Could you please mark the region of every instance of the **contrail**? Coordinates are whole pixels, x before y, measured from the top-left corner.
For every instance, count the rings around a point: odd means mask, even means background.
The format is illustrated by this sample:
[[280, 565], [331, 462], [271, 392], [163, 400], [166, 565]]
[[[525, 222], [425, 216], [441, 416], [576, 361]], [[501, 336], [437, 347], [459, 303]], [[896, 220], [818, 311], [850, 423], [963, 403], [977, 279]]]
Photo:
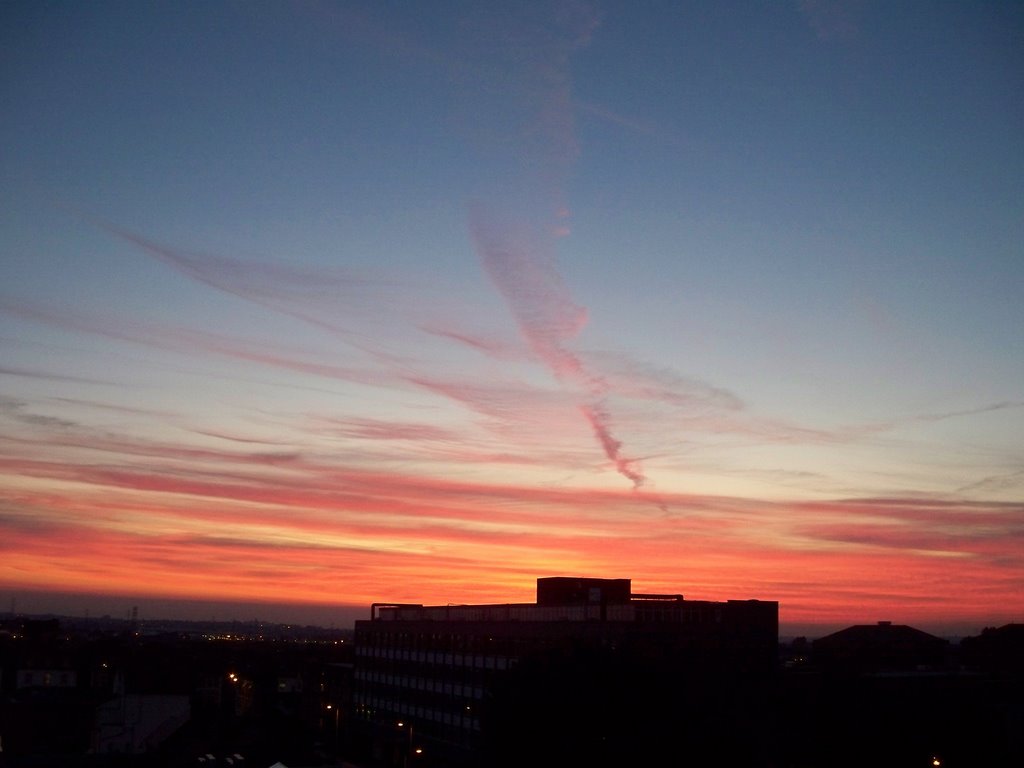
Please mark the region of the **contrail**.
[[640, 488], [645, 482], [645, 478], [641, 471], [636, 468], [636, 461], [624, 458], [620, 454], [621, 442], [613, 437], [608, 427], [609, 417], [599, 405], [583, 405], [580, 409], [584, 416], [591, 426], [609, 459], [613, 461], [619, 473], [633, 482], [634, 488]]
[[528, 231], [512, 232], [487, 222], [479, 208], [471, 213], [471, 229], [486, 272], [505, 299], [521, 333], [532, 351], [560, 381], [572, 383], [582, 388], [589, 399], [580, 406], [580, 411], [591, 427], [605, 454], [619, 473], [631, 481], [636, 490], [644, 484], [645, 478], [636, 461], [624, 457], [621, 452], [621, 442], [614, 437], [609, 416], [601, 401], [608, 391], [608, 384], [602, 377], [591, 372], [577, 355], [565, 347], [565, 342], [577, 335], [586, 322], [586, 310], [574, 302], [556, 266], [550, 238], [531, 236]]
[[493, 223], [478, 207], [470, 210], [470, 227], [484, 269], [505, 300], [530, 350], [561, 381], [573, 384], [585, 393], [580, 409], [609, 460], [638, 489], [645, 480], [635, 461], [622, 456], [620, 442], [614, 437], [603, 401], [610, 387], [603, 377], [594, 374], [566, 344], [586, 325], [586, 309], [574, 302], [556, 266], [554, 240], [569, 233], [564, 193], [568, 170], [579, 152], [574, 126], [570, 60], [572, 54], [587, 44], [600, 21], [598, 13], [585, 3], [558, 6], [556, 14], [544, 24], [526, 24], [513, 35], [500, 35], [491, 41], [507, 58], [507, 67], [524, 97], [513, 105], [518, 120], [512, 120], [513, 150], [536, 175], [536, 199], [521, 199], [522, 212], [532, 210], [535, 215]]

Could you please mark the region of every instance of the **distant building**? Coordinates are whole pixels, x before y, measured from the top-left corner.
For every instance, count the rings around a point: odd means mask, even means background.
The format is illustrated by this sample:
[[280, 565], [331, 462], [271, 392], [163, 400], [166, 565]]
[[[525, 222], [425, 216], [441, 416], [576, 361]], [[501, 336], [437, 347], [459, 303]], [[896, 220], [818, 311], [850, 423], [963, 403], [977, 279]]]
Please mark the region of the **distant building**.
[[757, 600], [716, 602], [686, 600], [682, 595], [633, 594], [629, 580], [560, 577], [537, 579], [537, 603], [433, 606], [374, 603], [369, 620], [355, 622], [354, 712], [365, 727], [373, 758], [394, 765], [510, 765], [526, 759], [530, 765], [613, 764], [611, 760], [660, 753], [670, 732], [692, 740], [707, 736], [726, 723], [728, 729], [753, 719], [745, 709], [762, 706], [756, 696], [744, 696], [744, 685], [770, 676], [777, 656], [778, 602]]
[[881, 621], [876, 624], [852, 626], [813, 641], [814, 662], [828, 669], [840, 669], [859, 672], [899, 672], [937, 670], [945, 667], [949, 660], [949, 643], [943, 639], [906, 625], [895, 625], [887, 621]]
[[996, 628], [992, 627], [985, 628], [978, 636], [965, 638], [960, 642], [961, 660], [969, 668], [1012, 675], [1018, 678], [1024, 677], [1024, 624], [1015, 623]]
[[34, 688], [58, 688], [73, 689], [77, 687], [77, 673], [74, 669], [64, 668], [57, 669], [18, 669], [16, 675], [16, 685], [17, 689]]
[[[957, 651], [963, 658], [972, 638], [965, 638], [957, 650], [943, 639], [906, 625], [881, 622], [850, 627], [814, 641], [810, 662], [786, 667], [780, 677], [779, 710], [787, 715], [778, 720], [779, 765], [807, 768], [818, 766], [897, 768], [914, 765], [991, 766], [1020, 764], [1024, 718], [1021, 681], [1005, 675], [978, 672], [992, 656], [978, 646], [978, 667], [956, 665]], [[991, 631], [986, 639], [995, 641], [999, 635]]]
[[99, 754], [137, 754], [155, 750], [191, 718], [189, 697], [184, 695], [128, 694], [119, 696], [97, 706], [92, 741], [92, 752]]

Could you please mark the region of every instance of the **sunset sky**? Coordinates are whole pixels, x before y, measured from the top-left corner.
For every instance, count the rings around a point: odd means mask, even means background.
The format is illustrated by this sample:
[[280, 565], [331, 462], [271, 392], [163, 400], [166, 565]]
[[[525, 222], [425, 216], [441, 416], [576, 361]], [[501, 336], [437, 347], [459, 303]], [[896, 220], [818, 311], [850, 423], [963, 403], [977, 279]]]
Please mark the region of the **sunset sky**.
[[374, 602], [531, 602], [539, 575], [630, 577], [637, 592], [678, 591], [693, 599], [778, 599], [783, 629], [885, 620], [965, 633], [1024, 618], [1024, 4], [820, 0], [727, 2], [128, 2], [6, 2], [0, 12], [0, 609], [122, 612], [135, 601], [143, 616], [195, 607], [195, 615], [348, 620]]

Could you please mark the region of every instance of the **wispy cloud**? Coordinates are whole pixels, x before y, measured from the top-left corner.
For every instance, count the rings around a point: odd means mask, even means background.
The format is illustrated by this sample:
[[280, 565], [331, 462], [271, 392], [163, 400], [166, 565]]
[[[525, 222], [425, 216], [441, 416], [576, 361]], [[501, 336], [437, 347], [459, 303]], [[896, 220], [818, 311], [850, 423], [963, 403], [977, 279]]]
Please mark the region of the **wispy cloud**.
[[574, 303], [556, 267], [551, 239], [537, 234], [524, 227], [501, 226], [491, 220], [478, 208], [471, 218], [472, 230], [485, 270], [504, 297], [526, 342], [536, 357], [562, 382], [578, 388], [583, 401], [578, 405], [580, 412], [591, 427], [602, 449], [617, 471], [632, 482], [634, 488], [641, 488], [645, 479], [637, 461], [623, 456], [621, 443], [612, 433], [610, 417], [602, 400], [608, 391], [607, 382], [588, 368], [580, 357], [567, 347], [567, 342], [577, 335], [586, 322], [586, 310]]
[[94, 220], [95, 224], [111, 234], [134, 245], [193, 280], [223, 292], [305, 322], [314, 327], [331, 332], [347, 344], [374, 358], [384, 359], [388, 357], [379, 345], [371, 343], [366, 332], [354, 322], [356, 315], [370, 313], [384, 301], [384, 293], [395, 285], [334, 269], [307, 269], [279, 262], [263, 262], [226, 257], [222, 255], [191, 253], [155, 242], [139, 234], [102, 220]]
[[67, 419], [32, 412], [28, 403], [24, 401], [0, 395], [0, 415], [21, 423], [38, 427], [48, 427], [64, 429], [76, 427], [77, 423]]
[[956, 493], [963, 494], [984, 491], [1020, 488], [1024, 489], [1024, 468], [1008, 472], [990, 475], [956, 489]]
[[435, 325], [425, 325], [420, 328], [426, 333], [451, 340], [493, 358], [501, 360], [521, 360], [527, 356], [520, 346], [500, 339], [492, 338], [483, 335], [439, 327]]
[[[636, 29], [617, 29], [594, 51], [581, 54], [603, 22], [599, 7], [584, 0], [459, 4], [453, 13], [402, 4], [301, 1], [272, 37], [291, 69], [277, 80], [240, 69], [217, 86], [239, 85], [241, 122], [220, 121], [193, 147], [229, 166], [160, 152], [175, 142], [133, 146], [151, 172], [142, 175], [66, 162], [61, 195], [126, 178], [134, 184], [81, 204], [38, 206], [46, 191], [21, 195], [0, 314], [11, 327], [0, 343], [0, 585], [14, 589], [65, 589], [316, 602], [530, 600], [535, 577], [568, 573], [630, 576], [643, 591], [685, 591], [689, 597], [780, 599], [785, 620], [913, 618], [889, 613], [891, 606], [929, 614], [1006, 616], [1021, 588], [1024, 472], [1013, 429], [1024, 414], [1006, 330], [1015, 305], [975, 284], [973, 315], [964, 317], [945, 361], [918, 335], [900, 350], [899, 339], [933, 324], [963, 269], [913, 283], [904, 263], [879, 263], [844, 281], [830, 268], [801, 269], [830, 222], [768, 227], [762, 254], [783, 253], [770, 281], [759, 281], [748, 207], [780, 186], [757, 179], [740, 201], [728, 189], [752, 169], [744, 160], [764, 137], [738, 130], [689, 141], [685, 115], [766, 112], [824, 92], [821, 77], [795, 81], [744, 66], [655, 89], [670, 100], [658, 105], [575, 78], [610, 71], [631, 83], [669, 48], [616, 65], [613, 55]], [[607, 214], [601, 201], [629, 207], [636, 174], [622, 175], [618, 151], [590, 158], [578, 126], [586, 121], [587, 140], [621, 139], [642, 168], [683, 161], [691, 175], [663, 166], [643, 191], [639, 210], [652, 248], [625, 255], [597, 230], [575, 241], [574, 192], [596, 206], [584, 221]], [[798, 0], [768, 12], [780, 25], [772, 43], [858, 42], [861, 0]], [[668, 284], [617, 298], [587, 292], [615, 260], [672, 258], [658, 243], [674, 242], [686, 276], [711, 292], [680, 303]], [[824, 256], [842, 260], [878, 251], [870, 227], [846, 227]], [[860, 324], [823, 317], [846, 294], [886, 299], [898, 312], [870, 302]], [[264, 85], [285, 87], [307, 65], [330, 100], [301, 84], [262, 105], [242, 103]], [[260, 253], [205, 238], [212, 225], [223, 236], [239, 221]], [[950, 359], [992, 374], [973, 390], [968, 376], [934, 377]], [[726, 145], [740, 148], [724, 179], [704, 183]], [[283, 122], [274, 118], [309, 96], [324, 107]], [[672, 304], [673, 334], [643, 314]], [[990, 275], [1009, 276], [995, 229]], [[244, 133], [255, 126], [263, 150], [280, 143], [268, 166]], [[917, 59], [922, 50], [890, 50], [886, 61]], [[132, 198], [143, 175], [154, 189], [149, 199]], [[853, 85], [844, 95], [860, 102], [878, 96]], [[816, 111], [814, 130], [843, 114]], [[674, 213], [664, 200], [695, 201]], [[65, 125], [83, 127], [72, 104]]]
[[906, 420], [913, 421], [930, 422], [983, 414], [1010, 409], [1024, 408], [1024, 401], [1003, 401], [983, 405], [972, 408], [955, 410], [911, 416]]
[[111, 339], [164, 349], [189, 355], [201, 352], [295, 372], [359, 383], [385, 384], [388, 380], [394, 383], [399, 380], [385, 373], [378, 367], [351, 367], [305, 359], [295, 350], [276, 352], [267, 342], [244, 339], [208, 331], [162, 325], [136, 318], [129, 326], [120, 319], [64, 309], [60, 310], [9, 298], [0, 297], [0, 312], [72, 331], [96, 334]]
[[321, 428], [341, 436], [359, 439], [393, 441], [391, 440], [412, 441], [444, 441], [459, 442], [463, 436], [455, 430], [430, 424], [388, 421], [376, 419], [356, 418], [328, 418], [322, 420]]
[[30, 369], [21, 368], [6, 366], [0, 366], [0, 375], [24, 378], [37, 379], [68, 383], [81, 384], [113, 385], [113, 382], [90, 378]]
[[[417, 580], [415, 599], [472, 599], [476, 593], [463, 575], [487, 568], [490, 586], [523, 584], [569, 562], [585, 572], [618, 573], [616, 564], [628, 559], [634, 580], [654, 590], [687, 583], [689, 596], [760, 595], [784, 600], [786, 621], [823, 619], [822, 599], [854, 621], [898, 603], [911, 613], [930, 600], [960, 604], [967, 600], [998, 614], [1001, 592], [985, 593], [985, 586], [1017, 578], [1024, 541], [1024, 509], [1018, 504], [971, 502], [919, 497], [769, 502], [720, 496], [664, 495], [668, 513], [652, 519], [647, 500], [631, 491], [600, 491], [438, 478], [399, 471], [364, 470], [339, 462], [336, 456], [293, 456], [281, 464], [264, 452], [200, 451], [168, 444], [125, 443], [109, 441], [110, 461], [29, 459], [8, 455], [0, 442], [0, 473], [10, 481], [0, 499], [0, 520], [6, 552], [4, 570], [16, 583], [59, 586], [63, 575], [78, 567], [93, 588], [113, 589], [143, 559], [151, 560], [152, 591], [186, 596], [203, 579], [229, 579], [228, 595], [259, 596], [267, 573], [279, 574], [297, 600], [325, 599], [328, 580], [346, 573], [348, 599], [372, 601], [388, 583], [404, 596], [398, 573]], [[948, 594], [938, 589], [949, 583], [950, 560], [979, 587]], [[905, 573], [898, 586], [885, 573]], [[370, 435], [388, 427], [367, 422]], [[122, 551], [124, 556], [112, 562], [109, 552]], [[72, 535], [81, 546], [65, 547]]]

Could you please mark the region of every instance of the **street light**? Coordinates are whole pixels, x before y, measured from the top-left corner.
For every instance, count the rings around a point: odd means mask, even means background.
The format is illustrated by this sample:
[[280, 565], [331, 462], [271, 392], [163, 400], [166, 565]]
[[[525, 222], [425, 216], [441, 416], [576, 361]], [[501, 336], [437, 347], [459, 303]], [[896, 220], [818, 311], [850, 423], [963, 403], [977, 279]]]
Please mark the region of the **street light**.
[[336, 755], [338, 751], [339, 731], [340, 708], [330, 703], [326, 703], [325, 708], [329, 713], [333, 711], [334, 719], [334, 752]]
[[404, 758], [403, 765], [408, 768], [412, 756], [422, 756], [424, 750], [420, 747], [414, 747], [414, 736], [413, 725], [411, 722], [407, 723], [404, 721], [397, 721], [397, 727], [401, 729], [405, 729], [407, 733], [407, 743]]

